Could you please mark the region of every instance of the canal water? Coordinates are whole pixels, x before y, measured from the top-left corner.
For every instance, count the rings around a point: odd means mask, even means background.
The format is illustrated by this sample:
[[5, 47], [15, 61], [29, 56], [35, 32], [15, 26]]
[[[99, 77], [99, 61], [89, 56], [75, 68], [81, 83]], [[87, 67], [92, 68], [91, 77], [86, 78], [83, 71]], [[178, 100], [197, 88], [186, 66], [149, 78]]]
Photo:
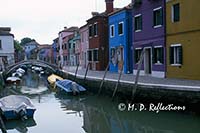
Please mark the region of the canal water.
[[103, 96], [97, 96], [91, 93], [86, 94], [78, 96], [72, 96], [56, 91], [56, 89], [52, 89], [47, 87], [47, 82], [46, 77], [32, 72], [28, 72], [23, 78], [22, 82], [22, 86], [16, 87], [9, 86], [1, 91], [1, 97], [12, 94], [17, 94], [24, 95], [28, 96], [36, 107], [36, 111], [33, 119], [29, 119], [24, 121], [18, 120], [6, 121], [5, 123], [8, 133], [76, 133], [143, 133], [200, 133], [200, 116], [192, 113], [185, 113], [165, 111], [160, 111], [159, 113], [147, 111], [141, 111], [137, 110], [131, 111], [126, 110], [126, 108], [123, 112], [121, 107], [119, 110], [120, 105], [118, 104], [122, 102], [112, 101], [109, 97]]

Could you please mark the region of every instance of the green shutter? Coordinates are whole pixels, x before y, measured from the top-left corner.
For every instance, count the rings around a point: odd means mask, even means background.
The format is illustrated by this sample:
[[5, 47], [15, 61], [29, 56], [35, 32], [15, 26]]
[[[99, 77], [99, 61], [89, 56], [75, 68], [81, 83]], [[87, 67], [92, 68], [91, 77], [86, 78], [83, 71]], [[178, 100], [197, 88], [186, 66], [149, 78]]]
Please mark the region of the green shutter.
[[134, 59], [135, 65], [137, 62], [137, 54], [135, 49], [134, 51]]
[[179, 54], [178, 52], [179, 58], [179, 64], [183, 64], [183, 54], [182, 50], [183, 52], [182, 47], [181, 45], [179, 48]]
[[170, 51], [169, 55], [170, 57], [169, 56], [170, 60], [170, 64], [174, 64], [174, 47], [170, 47]]
[[153, 64], [157, 63], [156, 62], [156, 49], [154, 48], [152, 48], [152, 56], [153, 54], [152, 59]]
[[163, 11], [161, 7], [160, 12], [160, 17], [159, 15], [160, 23], [158, 24], [163, 25]]
[[160, 58], [162, 59], [160, 59], [162, 64], [163, 62], [164, 64], [164, 47], [162, 47], [160, 53]]

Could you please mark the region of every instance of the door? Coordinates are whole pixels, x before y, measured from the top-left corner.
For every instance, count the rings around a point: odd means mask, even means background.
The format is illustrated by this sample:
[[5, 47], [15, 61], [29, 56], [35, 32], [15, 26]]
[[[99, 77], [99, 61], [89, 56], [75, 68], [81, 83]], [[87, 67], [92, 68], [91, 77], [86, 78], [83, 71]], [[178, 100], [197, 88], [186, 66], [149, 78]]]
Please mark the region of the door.
[[119, 73], [122, 69], [123, 70], [124, 56], [123, 57], [124, 51], [124, 50], [122, 46], [120, 46], [120, 48], [119, 46], [117, 50], [118, 62], [118, 71]]
[[145, 48], [144, 62], [144, 66], [145, 74], [151, 74], [152, 73], [152, 69], [151, 56], [151, 48]]

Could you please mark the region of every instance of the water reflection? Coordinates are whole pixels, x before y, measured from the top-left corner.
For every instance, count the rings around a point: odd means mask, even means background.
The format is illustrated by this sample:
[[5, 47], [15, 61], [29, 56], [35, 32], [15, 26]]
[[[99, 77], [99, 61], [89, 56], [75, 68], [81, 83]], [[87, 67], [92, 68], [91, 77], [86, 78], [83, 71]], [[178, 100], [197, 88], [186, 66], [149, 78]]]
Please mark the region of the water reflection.
[[[22, 85], [32, 91], [34, 90], [36, 93], [23, 94], [21, 91], [16, 91], [20, 94], [27, 95], [32, 101], [37, 108], [33, 121], [24, 122], [20, 121], [10, 121], [6, 123], [6, 127], [8, 130], [8, 132], [17, 132], [44, 133], [42, 132], [55, 133], [55, 132], [62, 133], [68, 132], [75, 133], [80, 133], [84, 132], [91, 133], [190, 133], [188, 132], [199, 133], [200, 131], [200, 117], [195, 115], [185, 114], [173, 112], [161, 112], [157, 114], [153, 112], [143, 111], [142, 112], [136, 111], [131, 112], [118, 110], [118, 102], [111, 102], [111, 99], [104, 96], [102, 97], [100, 96], [98, 97], [92, 94], [83, 95], [77, 96], [73, 96], [62, 93], [58, 93], [53, 91], [49, 89], [45, 91], [37, 91], [42, 88], [43, 90], [46, 86], [46, 77], [41, 76], [37, 74], [28, 72], [27, 74], [23, 79]], [[11, 90], [10, 92], [9, 89], [1, 90], [1, 96], [3, 96], [2, 90], [6, 92], [5, 95], [13, 94]]]
[[197, 116], [192, 116], [187, 114], [183, 114], [172, 112], [162, 112], [158, 114], [150, 112], [144, 111], [146, 112], [140, 112], [136, 111], [132, 112], [122, 112], [117, 109], [117, 102], [110, 102], [111, 99], [102, 97], [90, 96], [85, 97], [87, 98], [73, 98], [69, 96], [55, 95], [60, 99], [61, 107], [62, 108], [64, 107], [63, 111], [73, 111], [77, 113], [82, 112], [83, 114], [83, 124], [82, 128], [88, 133], [145, 133], [186, 133], [191, 132], [191, 129], [193, 129], [193, 133], [199, 133], [200, 129], [200, 118]]
[[28, 128], [36, 126], [36, 123], [34, 119], [28, 119], [24, 121], [14, 120], [6, 121], [5, 124], [6, 129], [9, 130], [13, 130], [17, 131], [21, 133], [27, 133], [28, 132]]

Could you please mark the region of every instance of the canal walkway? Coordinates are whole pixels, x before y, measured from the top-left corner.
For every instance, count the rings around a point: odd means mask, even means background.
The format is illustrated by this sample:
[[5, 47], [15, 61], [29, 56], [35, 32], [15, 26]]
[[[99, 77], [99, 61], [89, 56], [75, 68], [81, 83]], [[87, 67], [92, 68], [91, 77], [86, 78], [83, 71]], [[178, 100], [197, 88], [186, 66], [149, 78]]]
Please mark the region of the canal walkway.
[[[148, 76], [140, 76], [138, 81], [138, 85], [149, 86], [154, 87], [159, 87], [163, 89], [171, 89], [187, 91], [193, 91], [200, 92], [200, 81], [196, 80], [177, 79], [169, 78], [159, 78]], [[94, 71], [88, 70], [87, 77], [87, 78], [92, 79], [96, 79], [100, 80], [102, 79], [105, 72], [103, 71]], [[134, 84], [136, 76], [132, 74], [122, 74], [120, 82], [125, 83]], [[108, 71], [105, 78], [105, 81], [117, 81], [118, 77], [119, 77], [119, 73], [113, 73]], [[63, 66], [63, 71], [69, 74], [74, 75], [75, 75], [76, 67], [69, 66], [65, 66], [64, 68]], [[81, 78], [85, 78], [84, 77], [86, 70], [85, 68], [78, 67], [77, 77]]]

